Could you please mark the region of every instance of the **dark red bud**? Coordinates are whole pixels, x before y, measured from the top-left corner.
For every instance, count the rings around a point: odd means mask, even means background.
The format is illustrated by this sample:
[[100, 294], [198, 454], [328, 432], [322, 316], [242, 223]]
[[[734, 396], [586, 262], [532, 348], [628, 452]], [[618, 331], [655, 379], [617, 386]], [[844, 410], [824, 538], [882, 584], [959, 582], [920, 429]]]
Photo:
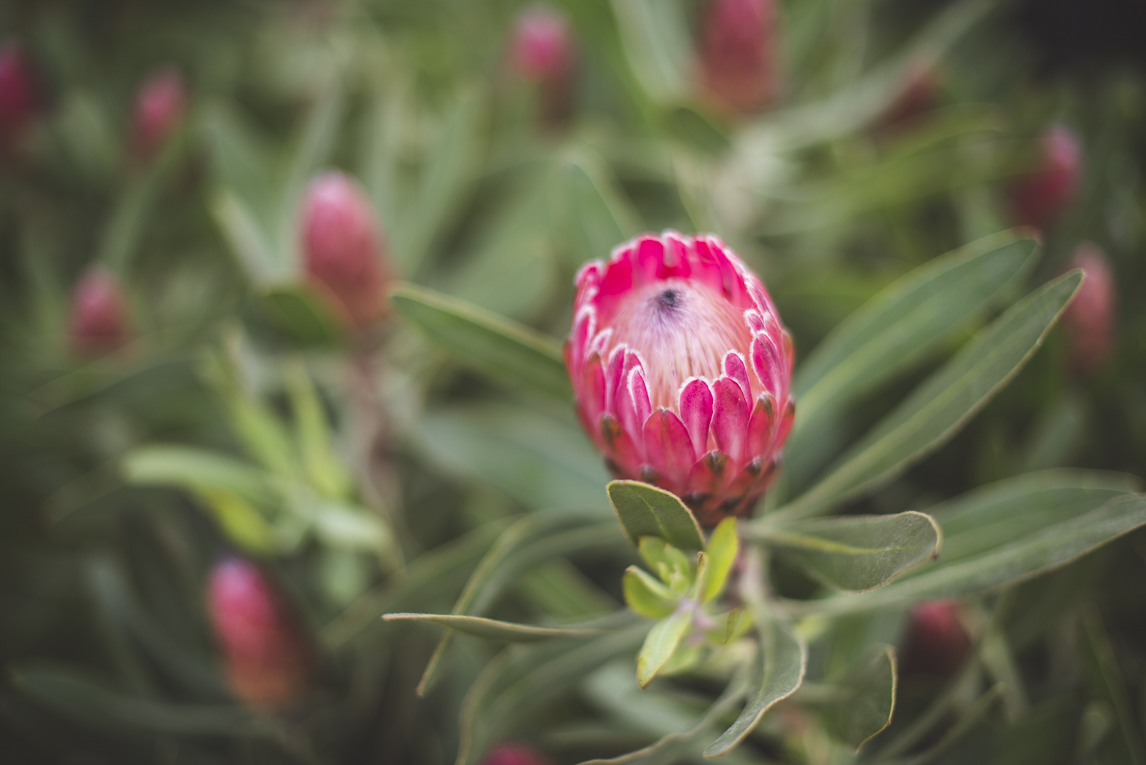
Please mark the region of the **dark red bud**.
[[299, 699], [305, 692], [311, 672], [312, 658], [308, 644], [303, 638], [298, 623], [258, 566], [241, 558], [230, 558], [218, 564], [211, 574], [207, 596], [208, 613], [215, 636], [223, 655], [227, 680], [232, 693], [243, 702], [258, 707], [281, 707]]
[[551, 761], [536, 749], [526, 744], [511, 742], [503, 742], [494, 746], [483, 761], [481, 765], [551, 765]]
[[0, 48], [0, 140], [7, 149], [11, 149], [22, 138], [34, 115], [37, 107], [36, 90], [31, 68], [23, 49], [19, 43], [13, 40], [7, 40]]
[[774, 100], [780, 86], [777, 13], [774, 0], [712, 0], [706, 9], [701, 44], [701, 81], [706, 97], [720, 109], [747, 114], [761, 110]]
[[128, 308], [117, 279], [111, 272], [102, 267], [96, 266], [88, 270], [76, 285], [72, 299], [69, 323], [69, 339], [73, 353], [82, 356], [96, 356], [116, 351], [126, 344], [131, 334]]
[[136, 154], [145, 160], [153, 157], [163, 146], [181, 122], [186, 104], [186, 95], [183, 80], [179, 72], [171, 67], [153, 73], [141, 86], [137, 94], [133, 118], [133, 143]]
[[1114, 278], [1109, 261], [1102, 249], [1093, 244], [1085, 243], [1077, 249], [1068, 265], [1068, 269], [1082, 268], [1085, 277], [1079, 290], [1064, 316], [1070, 343], [1072, 361], [1080, 372], [1087, 373], [1094, 371], [1108, 358], [1114, 344], [1116, 304], [1117, 300]]
[[546, 6], [535, 6], [522, 12], [515, 22], [509, 49], [509, 61], [514, 72], [520, 79], [538, 85], [544, 121], [552, 124], [562, 122], [571, 114], [573, 77], [576, 63], [576, 53], [572, 29], [564, 15]]
[[963, 624], [961, 607], [956, 600], [939, 600], [920, 604], [912, 608], [903, 644], [900, 666], [905, 674], [925, 675], [946, 679], [952, 677], [967, 659], [971, 646], [970, 638]]
[[934, 109], [939, 102], [940, 90], [939, 79], [931, 68], [919, 65], [912, 67], [902, 88], [896, 98], [879, 120], [880, 125], [889, 129], [905, 127], [918, 120], [921, 116]]
[[302, 207], [302, 239], [305, 276], [337, 305], [349, 324], [360, 329], [377, 320], [386, 311], [385, 292], [387, 277], [383, 262], [385, 256], [383, 240], [370, 203], [362, 191], [351, 179], [339, 172], [330, 172], [315, 179], [308, 188]]
[[1039, 139], [1039, 155], [1033, 171], [1017, 179], [1007, 191], [1011, 217], [1014, 223], [1049, 228], [1067, 211], [1075, 199], [1081, 178], [1083, 156], [1081, 144], [1075, 134], [1064, 126], [1056, 125], [1043, 132]]

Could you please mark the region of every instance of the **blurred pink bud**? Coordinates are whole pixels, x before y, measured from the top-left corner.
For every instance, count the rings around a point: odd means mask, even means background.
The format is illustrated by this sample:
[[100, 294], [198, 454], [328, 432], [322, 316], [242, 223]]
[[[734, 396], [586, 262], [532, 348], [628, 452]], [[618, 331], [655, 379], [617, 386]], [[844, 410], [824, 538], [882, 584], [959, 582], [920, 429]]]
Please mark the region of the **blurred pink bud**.
[[482, 765], [551, 765], [551, 761], [536, 749], [525, 744], [510, 742], [502, 742], [493, 747], [482, 762]]
[[702, 525], [713, 526], [726, 516], [748, 514], [773, 477], [796, 411], [788, 389], [794, 356], [792, 342], [759, 278], [716, 236], [687, 237], [670, 231], [661, 236], [645, 235], [615, 249], [610, 260], [587, 263], [577, 275], [573, 330], [565, 345], [565, 357], [581, 422], [616, 477], [642, 480], [678, 494], [697, 515]]
[[165, 68], [152, 74], [140, 87], [135, 102], [133, 121], [133, 141], [136, 154], [145, 159], [151, 158], [162, 148], [181, 122], [185, 108], [186, 96], [183, 80], [179, 72], [172, 68]]
[[216, 565], [210, 577], [207, 596], [209, 617], [216, 640], [223, 654], [227, 681], [234, 696], [248, 705], [262, 707], [280, 707], [297, 700], [305, 692], [311, 672], [311, 653], [298, 624], [261, 570], [254, 563], [238, 558], [229, 558]]
[[919, 117], [935, 108], [939, 100], [940, 90], [940, 82], [933, 69], [920, 65], [911, 66], [907, 79], [897, 97], [879, 119], [879, 124], [886, 128], [892, 129], [906, 126], [918, 120]]
[[911, 610], [904, 640], [900, 663], [904, 673], [927, 675], [944, 679], [952, 677], [967, 659], [971, 646], [971, 641], [962, 621], [961, 607], [955, 599], [922, 602]]
[[1064, 318], [1070, 341], [1072, 361], [1081, 372], [1088, 373], [1098, 368], [1108, 357], [1114, 345], [1115, 319], [1117, 299], [1113, 273], [1108, 259], [1102, 249], [1090, 242], [1078, 247], [1068, 265], [1069, 269], [1079, 268], [1083, 270], [1085, 278], [1075, 298], [1066, 311]]
[[74, 290], [70, 309], [69, 338], [72, 351], [79, 356], [94, 356], [109, 353], [119, 349], [128, 341], [131, 333], [128, 308], [117, 279], [111, 272], [100, 266], [96, 266], [89, 269], [81, 278]]
[[9, 40], [0, 45], [0, 140], [7, 149], [11, 149], [22, 138], [34, 115], [37, 107], [36, 89], [30, 65], [21, 45], [16, 40]]
[[302, 238], [305, 274], [310, 281], [321, 289], [341, 310], [347, 322], [356, 328], [362, 328], [376, 321], [386, 310], [385, 288], [387, 280], [384, 245], [371, 203], [356, 183], [340, 172], [329, 172], [318, 177], [311, 182], [302, 205]]
[[711, 0], [705, 12], [700, 50], [701, 66], [701, 81], [706, 95], [718, 108], [746, 114], [761, 110], [774, 100], [780, 85], [777, 12], [774, 0]]
[[560, 122], [569, 116], [572, 108], [572, 88], [576, 57], [575, 47], [572, 29], [564, 15], [546, 6], [534, 6], [521, 13], [515, 23], [510, 44], [509, 57], [513, 71], [524, 81], [535, 83], [539, 87], [544, 120], [550, 123]]
[[1066, 212], [1075, 199], [1081, 178], [1083, 157], [1081, 145], [1076, 135], [1065, 126], [1057, 125], [1046, 129], [1039, 138], [1039, 154], [1034, 170], [1013, 182], [1007, 192], [1011, 217], [1014, 223], [1049, 228]]

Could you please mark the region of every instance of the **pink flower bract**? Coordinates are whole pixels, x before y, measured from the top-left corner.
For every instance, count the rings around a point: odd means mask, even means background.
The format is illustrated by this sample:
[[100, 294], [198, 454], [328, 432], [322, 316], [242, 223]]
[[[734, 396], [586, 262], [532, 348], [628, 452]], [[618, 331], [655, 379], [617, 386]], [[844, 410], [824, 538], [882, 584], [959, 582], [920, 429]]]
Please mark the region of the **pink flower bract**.
[[0, 142], [6, 150], [11, 150], [22, 138], [35, 114], [37, 106], [36, 88], [30, 65], [22, 46], [14, 40], [9, 40], [0, 45]]
[[780, 82], [777, 43], [777, 13], [774, 0], [711, 0], [705, 11], [700, 49], [701, 81], [706, 97], [720, 109], [747, 114], [758, 111], [769, 105], [776, 96]]
[[537, 750], [526, 744], [511, 742], [501, 742], [492, 748], [482, 762], [482, 765], [551, 765], [551, 761]]
[[565, 346], [565, 357], [581, 422], [617, 477], [642, 480], [673, 492], [688, 504], [703, 525], [712, 526], [728, 515], [747, 515], [773, 478], [782, 446], [794, 420], [794, 404], [788, 392], [794, 348], [761, 281], [715, 236], [688, 237], [668, 231], [662, 236], [645, 235], [617, 248], [608, 262], [589, 262], [578, 272], [573, 330]]
[[71, 301], [68, 333], [71, 350], [78, 356], [97, 356], [118, 350], [130, 340], [131, 333], [128, 308], [118, 281], [112, 273], [103, 267], [97, 266], [88, 270], [76, 285]]
[[1070, 129], [1056, 124], [1044, 131], [1039, 139], [1039, 155], [1034, 170], [1018, 179], [1008, 188], [1008, 201], [1012, 220], [1017, 224], [1030, 225], [1045, 229], [1051, 226], [1067, 211], [1074, 200], [1081, 180], [1083, 156], [1081, 145], [1076, 135]]
[[1078, 268], [1083, 270], [1085, 278], [1075, 298], [1065, 312], [1064, 321], [1069, 335], [1072, 361], [1078, 370], [1084, 373], [1092, 372], [1105, 362], [1114, 346], [1116, 304], [1117, 300], [1114, 276], [1106, 254], [1094, 244], [1087, 243], [1079, 246], [1068, 265], [1070, 269]]
[[136, 98], [133, 121], [133, 139], [135, 152], [145, 159], [151, 158], [161, 149], [181, 121], [185, 109], [186, 95], [182, 77], [176, 69], [168, 68], [155, 72], [141, 85]]

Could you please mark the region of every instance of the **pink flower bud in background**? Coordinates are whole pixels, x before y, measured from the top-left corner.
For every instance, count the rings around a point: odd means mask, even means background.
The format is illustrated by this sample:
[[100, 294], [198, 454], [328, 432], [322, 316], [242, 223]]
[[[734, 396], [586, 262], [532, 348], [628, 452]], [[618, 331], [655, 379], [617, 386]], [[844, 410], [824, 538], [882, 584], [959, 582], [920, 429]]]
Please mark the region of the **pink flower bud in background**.
[[939, 101], [940, 91], [940, 82], [933, 69], [920, 65], [913, 65], [899, 93], [896, 98], [879, 119], [879, 126], [889, 130], [905, 127], [917, 121], [923, 115], [935, 108]]
[[14, 40], [9, 40], [0, 45], [0, 141], [6, 150], [11, 150], [20, 141], [32, 120], [37, 107], [36, 89], [30, 65], [21, 45]]
[[1014, 223], [1034, 226], [1045, 229], [1050, 227], [1067, 211], [1074, 200], [1080, 183], [1082, 168], [1082, 147], [1076, 135], [1065, 126], [1057, 125], [1046, 129], [1039, 138], [1039, 153], [1034, 170], [1011, 183], [1007, 194], [1011, 217]]
[[1085, 278], [1073, 301], [1065, 312], [1064, 319], [1070, 342], [1072, 362], [1082, 373], [1089, 373], [1101, 366], [1109, 356], [1114, 344], [1116, 309], [1117, 299], [1113, 275], [1109, 261], [1102, 249], [1090, 242], [1078, 246], [1068, 265], [1068, 269], [1083, 269]]
[[675, 493], [693, 509], [702, 525], [713, 526], [726, 516], [748, 514], [774, 476], [782, 446], [792, 425], [795, 407], [789, 393], [794, 346], [761, 282], [716, 236], [686, 237], [671, 231], [660, 237], [647, 234], [615, 249], [610, 260], [587, 263], [578, 274], [573, 328], [564, 350], [580, 420], [616, 477], [642, 480]]
[[482, 762], [482, 765], [551, 765], [551, 761], [541, 753], [529, 745], [511, 742], [502, 742], [493, 747]]
[[340, 310], [349, 324], [360, 329], [377, 320], [386, 310], [385, 292], [387, 276], [383, 261], [385, 256], [384, 245], [371, 203], [355, 182], [340, 172], [329, 172], [318, 177], [311, 182], [302, 205], [302, 242], [305, 274]]
[[96, 266], [89, 269], [81, 278], [74, 290], [71, 302], [69, 324], [69, 341], [73, 352], [80, 356], [97, 356], [118, 350], [129, 340], [131, 333], [128, 308], [119, 283], [114, 275], [103, 267]]
[[509, 59], [513, 72], [522, 80], [536, 84], [539, 90], [543, 119], [550, 124], [562, 122], [570, 116], [572, 109], [572, 90], [576, 56], [572, 29], [564, 15], [546, 6], [534, 6], [523, 11], [515, 21], [509, 48]]
[[777, 13], [774, 0], [711, 0], [705, 11], [700, 49], [701, 81], [705, 96], [720, 109], [747, 114], [761, 110], [775, 99], [780, 86]]
[[186, 95], [183, 80], [179, 72], [172, 68], [165, 68], [154, 73], [141, 85], [136, 97], [133, 119], [133, 147], [137, 155], [144, 159], [150, 159], [160, 150], [177, 128], [182, 119], [186, 103]]
[[946, 679], [952, 677], [968, 658], [971, 646], [970, 638], [962, 621], [961, 608], [957, 600], [949, 599], [922, 603], [914, 607], [910, 613], [899, 664], [905, 674], [925, 675]]
[[248, 705], [262, 707], [281, 707], [300, 698], [306, 690], [312, 667], [311, 652], [295, 620], [258, 566], [241, 558], [229, 558], [216, 565], [210, 577], [207, 596], [208, 613], [215, 637], [224, 658], [226, 679], [234, 696]]

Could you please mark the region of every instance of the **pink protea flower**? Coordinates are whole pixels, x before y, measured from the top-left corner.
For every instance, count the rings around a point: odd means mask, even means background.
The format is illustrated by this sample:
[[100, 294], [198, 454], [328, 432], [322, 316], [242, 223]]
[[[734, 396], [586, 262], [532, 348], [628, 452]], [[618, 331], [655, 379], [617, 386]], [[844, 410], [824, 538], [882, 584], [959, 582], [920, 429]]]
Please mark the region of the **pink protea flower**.
[[548, 6], [538, 5], [525, 10], [516, 18], [508, 51], [509, 63], [517, 77], [538, 87], [541, 100], [542, 116], [547, 123], [558, 123], [568, 117], [572, 108], [572, 89], [576, 60], [576, 53], [572, 29], [566, 17]]
[[1081, 268], [1086, 276], [1075, 298], [1066, 311], [1064, 318], [1070, 342], [1072, 361], [1081, 372], [1088, 373], [1098, 368], [1108, 358], [1114, 343], [1116, 305], [1117, 299], [1113, 273], [1108, 259], [1102, 249], [1092, 243], [1086, 243], [1078, 247], [1068, 265], [1070, 269]]
[[117, 279], [111, 272], [99, 265], [89, 269], [81, 278], [74, 290], [71, 303], [68, 330], [69, 343], [74, 354], [81, 356], [97, 356], [118, 350], [130, 340], [131, 333], [128, 307]]
[[1011, 218], [1017, 224], [1030, 225], [1045, 229], [1053, 225], [1074, 201], [1081, 178], [1083, 154], [1081, 145], [1076, 135], [1064, 126], [1056, 125], [1045, 130], [1039, 138], [1039, 154], [1035, 168], [1029, 173], [1019, 178], [1009, 187], [1007, 195]]
[[385, 289], [388, 278], [383, 262], [385, 255], [383, 239], [370, 202], [355, 182], [340, 172], [329, 172], [318, 177], [311, 182], [302, 205], [301, 232], [305, 275], [336, 307], [353, 328], [362, 329], [380, 318], [386, 311]]
[[21, 45], [14, 40], [9, 40], [0, 45], [0, 142], [6, 150], [10, 151], [21, 140], [35, 113], [37, 106], [36, 90], [31, 68]]
[[238, 558], [228, 558], [215, 566], [208, 585], [207, 608], [213, 631], [224, 658], [226, 679], [233, 694], [244, 703], [259, 707], [280, 707], [298, 699], [305, 692], [311, 672], [311, 652], [295, 620], [261, 570], [254, 563]]
[[794, 348], [761, 281], [715, 236], [686, 237], [671, 231], [660, 237], [647, 234], [615, 249], [609, 261], [587, 263], [577, 275], [574, 325], [564, 351], [581, 422], [617, 477], [643, 480], [676, 493], [690, 506], [704, 526], [712, 526], [728, 515], [747, 515], [773, 478], [780, 451], [794, 419], [794, 404], [788, 392]]
[[154, 156], [163, 146], [182, 120], [186, 101], [186, 94], [183, 79], [179, 72], [172, 68], [165, 68], [154, 73], [141, 85], [136, 97], [132, 127], [134, 152], [144, 160]]
[[967, 659], [971, 646], [970, 638], [963, 622], [962, 608], [956, 599], [928, 601], [917, 605], [911, 610], [905, 634], [900, 664], [905, 673], [927, 675], [944, 679], [952, 677]]
[[536, 749], [526, 744], [511, 742], [502, 742], [493, 747], [482, 762], [482, 765], [550, 765], [551, 761]]
[[780, 83], [778, 47], [777, 13], [774, 0], [712, 0], [705, 11], [700, 52], [701, 71], [700, 77], [704, 95], [720, 109], [747, 114], [758, 111], [770, 104], [777, 94]]

